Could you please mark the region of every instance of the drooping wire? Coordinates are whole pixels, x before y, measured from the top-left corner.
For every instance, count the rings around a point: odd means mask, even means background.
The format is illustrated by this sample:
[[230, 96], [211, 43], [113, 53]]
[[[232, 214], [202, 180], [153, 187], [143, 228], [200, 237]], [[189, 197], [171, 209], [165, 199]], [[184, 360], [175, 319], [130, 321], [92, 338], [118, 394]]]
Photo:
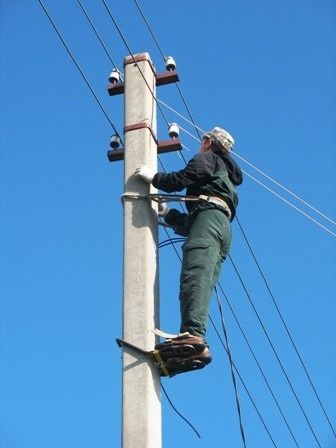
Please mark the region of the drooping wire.
[[188, 424], [198, 437], [198, 438], [202, 438], [200, 434], [192, 424], [179, 412], [172, 402], [167, 393], [161, 381], [161, 386], [164, 393], [169, 403], [173, 409], [179, 416], [182, 419]]
[[[148, 29], [153, 38], [158, 49], [164, 61], [166, 61], [166, 58], [162, 49], [156, 37], [152, 28], [141, 7], [140, 6], [139, 2], [137, 0], [133, 0], [138, 10]], [[190, 109], [185, 98], [179, 85], [176, 81], [175, 85], [179, 93], [185, 107], [197, 133], [200, 139], [201, 139], [201, 135], [196, 124]]]
[[65, 41], [50, 14], [46, 8], [42, 0], [38, 0], [39, 3], [50, 22], [54, 30], [58, 36], [65, 48], [68, 54], [73, 62], [80, 73], [87, 86], [94, 97], [98, 105], [101, 110], [116, 134], [121, 138], [117, 130], [104, 108], [94, 90], [90, 84], [88, 80], [83, 71], [76, 60], [69, 47]]
[[284, 375], [291, 390], [297, 402], [308, 425], [312, 434], [314, 437], [316, 442], [320, 448], [322, 448], [320, 443], [313, 428], [303, 407], [300, 400], [297, 395], [286, 371], [279, 357], [277, 352], [267, 331], [254, 304], [251, 297], [237, 268], [237, 267], [232, 258], [230, 254], [228, 256], [235, 271], [243, 288], [255, 314], [259, 322], [268, 341]]
[[218, 291], [216, 286], [215, 291], [219, 310], [221, 319], [222, 328], [225, 339], [227, 352], [229, 360], [230, 366], [231, 375], [234, 389], [236, 404], [239, 421], [240, 430], [244, 448], [246, 448], [246, 441], [244, 429], [242, 419], [240, 404], [234, 369], [233, 365], [233, 361], [230, 347], [228, 339], [227, 331], [223, 313], [222, 306], [219, 296]]
[[311, 386], [318, 401], [323, 412], [334, 435], [336, 436], [336, 434], [329, 417], [323, 405], [316, 388], [311, 378], [307, 368], [297, 347], [292, 336], [290, 331], [280, 310], [279, 306], [275, 297], [271, 290], [271, 289], [259, 262], [249, 241], [237, 215], [236, 214], [236, 219], [241, 232], [245, 241], [254, 260], [267, 289], [278, 314], [288, 336], [294, 349], [304, 370], [308, 380]]
[[[233, 308], [229, 300], [220, 283], [217, 283], [228, 305], [237, 325], [240, 330], [254, 360], [261, 374], [270, 393], [289, 431], [297, 447], [299, 448], [299, 445], [287, 420], [273, 391], [260, 364], [248, 339], [243, 329]], [[217, 296], [218, 298], [218, 291], [216, 291]]]
[[[235, 370], [248, 396], [261, 422], [268, 435], [271, 440], [274, 447], [278, 448], [265, 422], [249, 390], [238, 369], [234, 362], [232, 362]], [[227, 354], [228, 354], [226, 346], [213, 319], [209, 313], [209, 319], [223, 347]]]

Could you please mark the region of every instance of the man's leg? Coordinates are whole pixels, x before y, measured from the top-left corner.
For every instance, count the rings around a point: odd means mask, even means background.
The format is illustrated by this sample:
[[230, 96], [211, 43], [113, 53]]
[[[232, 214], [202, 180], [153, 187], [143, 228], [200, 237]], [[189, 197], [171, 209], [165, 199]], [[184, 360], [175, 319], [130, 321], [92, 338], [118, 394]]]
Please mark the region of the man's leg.
[[213, 287], [219, 276], [221, 261], [223, 257], [223, 247], [229, 249], [231, 237], [230, 225], [224, 213], [215, 209], [200, 211], [192, 223], [188, 238], [183, 248], [183, 257], [180, 284], [181, 331], [188, 331], [193, 335], [205, 337], [209, 303]]

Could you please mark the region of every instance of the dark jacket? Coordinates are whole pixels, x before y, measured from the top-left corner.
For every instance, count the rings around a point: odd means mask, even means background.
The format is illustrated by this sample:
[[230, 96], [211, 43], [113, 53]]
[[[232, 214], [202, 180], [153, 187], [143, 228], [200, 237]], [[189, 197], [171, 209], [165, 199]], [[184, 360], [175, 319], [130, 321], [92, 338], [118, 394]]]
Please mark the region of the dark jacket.
[[[206, 151], [195, 155], [188, 163], [185, 168], [177, 172], [165, 173], [160, 172], [155, 175], [153, 179], [152, 184], [157, 188], [168, 193], [181, 191], [186, 188], [186, 196], [198, 196], [202, 194], [219, 197], [225, 200], [230, 208], [233, 220], [235, 213], [238, 203], [238, 196], [235, 187], [241, 184], [243, 180], [242, 172], [237, 163], [231, 157], [228, 153], [221, 151], [216, 152]], [[175, 227], [177, 223], [175, 219], [185, 219], [181, 213], [174, 209], [171, 209], [165, 220], [169, 224]], [[198, 204], [194, 202], [185, 202], [190, 214]]]

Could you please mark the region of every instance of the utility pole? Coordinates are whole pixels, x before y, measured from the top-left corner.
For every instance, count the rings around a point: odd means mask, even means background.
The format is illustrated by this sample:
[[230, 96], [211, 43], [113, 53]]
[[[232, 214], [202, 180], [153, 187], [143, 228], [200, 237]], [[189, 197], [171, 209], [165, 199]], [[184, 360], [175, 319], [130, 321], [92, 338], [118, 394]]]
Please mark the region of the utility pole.
[[[135, 169], [143, 164], [157, 170], [157, 152], [165, 152], [181, 148], [178, 141], [170, 141], [159, 144], [156, 137], [156, 106], [155, 97], [156, 85], [164, 84], [176, 81], [177, 76], [175, 72], [167, 72], [160, 76], [156, 72], [148, 52], [126, 57], [124, 61], [125, 83], [110, 84], [108, 88], [110, 95], [125, 93], [125, 121], [124, 134], [125, 148], [120, 150], [109, 150], [108, 155], [110, 161], [124, 159], [125, 194], [123, 198], [124, 214], [124, 256], [123, 285], [123, 339], [145, 350], [153, 350], [155, 343], [154, 329], [159, 328], [158, 265], [158, 254], [157, 250], [158, 230], [157, 204], [148, 200], [127, 198], [127, 194], [138, 194], [143, 195], [156, 192], [155, 188], [149, 186], [134, 175]], [[124, 347], [123, 352], [122, 413], [122, 448], [158, 448], [162, 447], [161, 432], [161, 402], [160, 377], [153, 363], [144, 357]]]

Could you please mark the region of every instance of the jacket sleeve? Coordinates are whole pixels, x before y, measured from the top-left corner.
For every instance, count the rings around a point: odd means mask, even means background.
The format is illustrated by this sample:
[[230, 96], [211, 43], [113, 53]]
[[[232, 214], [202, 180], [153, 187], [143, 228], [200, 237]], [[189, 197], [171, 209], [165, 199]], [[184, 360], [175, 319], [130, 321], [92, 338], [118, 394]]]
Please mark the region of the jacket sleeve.
[[152, 184], [157, 188], [168, 193], [177, 191], [181, 191], [185, 188], [194, 184], [201, 185], [209, 181], [216, 169], [216, 156], [211, 152], [206, 152], [202, 153], [199, 153], [190, 160], [184, 169], [176, 172], [166, 173], [160, 172], [155, 174]]

